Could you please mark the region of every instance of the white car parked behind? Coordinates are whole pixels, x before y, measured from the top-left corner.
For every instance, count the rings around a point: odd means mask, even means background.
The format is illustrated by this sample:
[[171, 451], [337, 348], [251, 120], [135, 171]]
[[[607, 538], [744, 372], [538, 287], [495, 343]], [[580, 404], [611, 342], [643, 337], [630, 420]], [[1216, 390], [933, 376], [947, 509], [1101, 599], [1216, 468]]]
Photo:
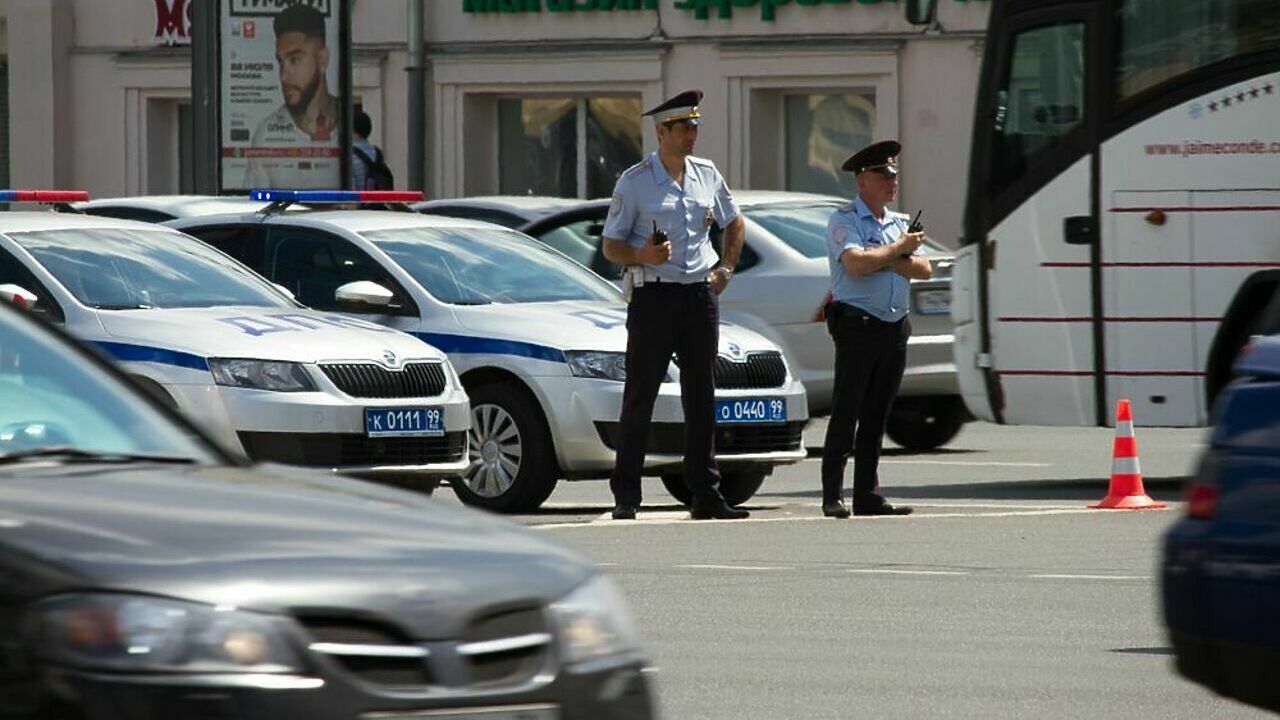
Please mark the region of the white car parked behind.
[[[466, 393], [444, 353], [411, 336], [345, 315], [315, 312], [301, 307], [278, 288], [224, 254], [172, 229], [136, 222], [61, 212], [0, 212], [0, 299], [21, 304], [115, 359], [127, 373], [160, 400], [178, 408], [230, 448], [237, 449], [254, 459], [317, 467], [429, 489], [442, 477], [455, 477], [467, 467], [466, 434], [471, 420]], [[76, 196], [19, 194], [10, 200]]]
[[[747, 221], [744, 245], [733, 279], [721, 299], [724, 318], [757, 331], [781, 347], [798, 377], [805, 383], [812, 413], [829, 412], [834, 372], [834, 349], [823, 321], [831, 281], [824, 232], [831, 213], [848, 202], [838, 197], [791, 192], [739, 191], [734, 193]], [[934, 278], [912, 281], [912, 327], [905, 375], [886, 430], [893, 441], [911, 450], [931, 450], [951, 440], [969, 416], [960, 399], [952, 355], [953, 337], [949, 313], [952, 258], [948, 250], [926, 241], [925, 249], [934, 263]], [[529, 215], [539, 217], [521, 229], [610, 279], [618, 278], [619, 268], [604, 259], [600, 251], [600, 234], [608, 207], [608, 200], [585, 201], [574, 208], [536, 214], [527, 198], [520, 207]]]

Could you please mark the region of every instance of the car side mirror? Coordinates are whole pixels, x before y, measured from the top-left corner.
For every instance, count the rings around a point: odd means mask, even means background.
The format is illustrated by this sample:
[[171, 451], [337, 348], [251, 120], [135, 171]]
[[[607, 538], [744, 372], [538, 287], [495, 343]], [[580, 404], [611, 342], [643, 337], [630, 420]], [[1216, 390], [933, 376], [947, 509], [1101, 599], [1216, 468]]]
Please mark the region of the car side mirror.
[[335, 292], [335, 298], [338, 303], [345, 306], [350, 306], [354, 309], [385, 308], [390, 308], [394, 295], [390, 290], [372, 281], [356, 281], [339, 286]]
[[5, 284], [0, 286], [0, 302], [6, 302], [14, 305], [23, 310], [34, 310], [39, 298], [33, 293], [18, 285], [14, 284]]
[[273, 287], [291, 299], [296, 299], [294, 293], [284, 286], [277, 283], [272, 283]]

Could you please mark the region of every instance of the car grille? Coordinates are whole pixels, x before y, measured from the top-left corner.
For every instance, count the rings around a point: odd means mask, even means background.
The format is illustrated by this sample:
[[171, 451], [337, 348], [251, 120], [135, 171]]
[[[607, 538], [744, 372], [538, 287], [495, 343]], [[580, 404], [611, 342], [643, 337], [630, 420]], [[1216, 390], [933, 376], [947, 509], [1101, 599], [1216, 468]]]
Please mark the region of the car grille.
[[[786, 368], [781, 353], [774, 351], [749, 353], [744, 362], [736, 362], [723, 355], [718, 355], [714, 362], [714, 371], [715, 387], [719, 389], [739, 389], [774, 388], [784, 386], [786, 379]], [[678, 367], [680, 362], [677, 356], [675, 362]]]
[[495, 686], [517, 683], [534, 676], [546, 661], [551, 639], [542, 610], [536, 608], [489, 616], [472, 624], [458, 649], [469, 669], [472, 685]]
[[[715, 433], [715, 450], [717, 455], [776, 452], [798, 450], [801, 446], [804, 422], [741, 424], [717, 426]], [[663, 454], [684, 454], [684, 425], [677, 423], [651, 423], [646, 448], [648, 453]], [[602, 441], [610, 449], [617, 449], [620, 424], [615, 422], [595, 422], [597, 431]]]
[[310, 650], [327, 656], [351, 675], [369, 684], [399, 689], [415, 688], [436, 684], [426, 650], [411, 643], [407, 637], [394, 629], [377, 623], [355, 619], [326, 617], [298, 617], [311, 639]]
[[328, 657], [346, 672], [370, 685], [389, 690], [420, 689], [430, 686], [451, 687], [495, 688], [520, 684], [532, 679], [550, 660], [552, 636], [541, 608], [528, 608], [486, 616], [471, 623], [459, 639], [418, 644], [396, 628], [361, 619], [305, 616], [296, 617], [310, 637], [309, 650]]
[[464, 458], [467, 448], [466, 432], [447, 432], [441, 437], [380, 437], [372, 438], [357, 434], [329, 433], [282, 433], [241, 431], [238, 435], [246, 453], [255, 460], [297, 465], [325, 467], [394, 465], [422, 465], [455, 462]]
[[447, 384], [443, 363], [435, 362], [414, 362], [405, 364], [402, 370], [391, 370], [372, 363], [329, 363], [320, 365], [322, 372], [343, 392], [353, 397], [364, 398], [397, 398], [430, 397], [442, 394]]

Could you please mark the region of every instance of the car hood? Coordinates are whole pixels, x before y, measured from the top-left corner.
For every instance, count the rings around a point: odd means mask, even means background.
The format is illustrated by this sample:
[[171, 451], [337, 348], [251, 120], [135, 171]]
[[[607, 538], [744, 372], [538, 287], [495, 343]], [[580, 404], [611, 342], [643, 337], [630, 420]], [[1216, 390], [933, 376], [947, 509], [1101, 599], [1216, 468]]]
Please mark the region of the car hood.
[[[102, 312], [99, 316], [110, 342], [181, 352], [202, 358], [225, 357], [304, 362], [333, 361], [386, 361], [385, 352], [394, 353], [397, 362], [409, 359], [443, 359], [443, 353], [414, 337], [387, 327], [348, 316], [302, 309], [278, 309], [224, 307], [211, 309], [135, 310]], [[130, 359], [131, 355], [115, 353], [123, 359]]]
[[[626, 306], [619, 303], [580, 301], [510, 304], [460, 307], [454, 310], [459, 323], [473, 337], [497, 339], [544, 349], [546, 359], [560, 359], [563, 350], [592, 350], [625, 352], [627, 344]], [[740, 326], [722, 321], [720, 325], [719, 352], [730, 357], [756, 351], [778, 350], [777, 346], [759, 334]], [[428, 335], [425, 339], [433, 344], [438, 343], [435, 337]], [[449, 351], [446, 341], [440, 341], [441, 348]]]
[[72, 466], [0, 470], [0, 546], [7, 558], [23, 557], [40, 568], [60, 568], [65, 587], [46, 588], [46, 592], [91, 589], [144, 593], [274, 613], [317, 608], [392, 616], [422, 639], [452, 638], [482, 605], [543, 604], [562, 596], [595, 572], [591, 564], [529, 530], [464, 508], [443, 505], [406, 492], [280, 466], [198, 468], [148, 465], [106, 469], [101, 466]]

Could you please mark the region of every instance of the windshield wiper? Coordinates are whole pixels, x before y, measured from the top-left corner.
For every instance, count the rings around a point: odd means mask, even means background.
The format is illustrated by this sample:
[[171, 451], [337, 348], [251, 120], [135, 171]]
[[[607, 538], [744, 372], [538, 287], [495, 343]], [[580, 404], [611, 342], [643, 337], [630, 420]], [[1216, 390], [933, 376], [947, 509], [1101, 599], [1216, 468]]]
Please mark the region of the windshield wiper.
[[104, 310], [124, 310], [147, 309], [154, 309], [154, 306], [145, 304], [99, 304], [91, 306], [95, 309]]
[[50, 446], [46, 447], [0, 454], [0, 465], [18, 463], [32, 460], [47, 459], [58, 461], [63, 464], [84, 463], [92, 464], [97, 463], [123, 464], [140, 463], [192, 464], [196, 460], [189, 457], [156, 455], [133, 453], [86, 451], [67, 446]]

